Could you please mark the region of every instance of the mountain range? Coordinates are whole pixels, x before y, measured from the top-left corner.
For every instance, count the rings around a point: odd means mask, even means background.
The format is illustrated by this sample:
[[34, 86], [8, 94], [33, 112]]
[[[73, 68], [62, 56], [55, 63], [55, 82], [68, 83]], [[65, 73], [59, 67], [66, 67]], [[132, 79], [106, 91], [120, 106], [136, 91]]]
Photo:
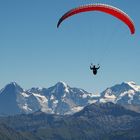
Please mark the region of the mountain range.
[[140, 112], [140, 86], [136, 85], [136, 83], [131, 81], [132, 82], [124, 82], [120, 84], [117, 84], [113, 86], [108, 88], [100, 94], [100, 96], [93, 93], [90, 93], [80, 88], [75, 88], [71, 87], [65, 83], [63, 82], [59, 82], [54, 85], [54, 86], [47, 88], [36, 88], [34, 87], [30, 89], [26, 90], [24, 89], [15, 82], [10, 83], [0, 90], [0, 115], [11, 115], [24, 113], [27, 114], [32, 113], [37, 111], [41, 111], [45, 113], [50, 114], [64, 115], [73, 114], [80, 111], [81, 110], [86, 106], [93, 103], [104, 103], [111, 102], [113, 103], [122, 105], [128, 109], [134, 110], [138, 112]]
[[71, 140], [112, 140], [139, 140], [140, 138], [139, 129], [140, 131], [140, 115], [139, 111], [140, 101], [140, 87], [133, 82], [124, 82], [113, 86], [108, 88], [102, 92], [98, 95], [91, 93], [79, 88], [73, 88], [69, 86], [63, 82], [59, 82], [53, 86], [48, 88], [33, 88], [26, 90], [24, 89], [16, 83], [12, 82], [13, 83], [8, 84], [2, 89], [0, 91], [0, 139], [5, 140]]

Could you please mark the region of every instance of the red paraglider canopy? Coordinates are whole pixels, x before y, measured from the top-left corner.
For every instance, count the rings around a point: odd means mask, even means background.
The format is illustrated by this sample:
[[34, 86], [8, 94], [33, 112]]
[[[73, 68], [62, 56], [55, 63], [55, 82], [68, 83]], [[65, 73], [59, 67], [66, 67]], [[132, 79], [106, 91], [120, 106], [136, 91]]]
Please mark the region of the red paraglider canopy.
[[109, 5], [103, 4], [91, 4], [89, 5], [85, 5], [72, 9], [63, 15], [58, 22], [57, 27], [58, 28], [63, 21], [69, 17], [82, 12], [97, 11], [103, 12], [111, 15], [117, 18], [123, 22], [129, 27], [131, 34], [134, 34], [135, 32], [135, 27], [133, 21], [131, 19], [126, 13], [119, 9], [115, 7]]

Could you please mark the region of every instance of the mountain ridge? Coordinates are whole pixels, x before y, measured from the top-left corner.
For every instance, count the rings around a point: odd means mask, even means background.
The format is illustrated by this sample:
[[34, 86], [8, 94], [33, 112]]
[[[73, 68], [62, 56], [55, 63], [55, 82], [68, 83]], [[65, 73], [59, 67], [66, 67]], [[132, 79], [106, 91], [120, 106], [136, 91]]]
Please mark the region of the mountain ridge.
[[100, 93], [100, 96], [96, 95], [97, 94], [90, 93], [80, 88], [71, 87], [64, 82], [60, 81], [55, 84], [55, 85], [48, 88], [40, 87], [34, 87], [30, 89], [25, 90], [15, 82], [12, 82], [8, 84], [3, 88], [0, 91], [0, 114], [7, 114], [7, 115], [23, 113], [32, 113], [37, 111], [40, 110], [45, 113], [62, 115], [73, 114], [81, 110], [86, 106], [90, 104], [98, 102], [101, 103], [111, 102], [113, 103], [122, 105], [128, 109], [134, 110], [135, 111], [140, 112], [140, 87], [136, 83], [132, 81], [128, 82], [122, 82], [121, 84], [117, 84], [111, 87], [108, 87], [107, 89]]
[[47, 113], [54, 114], [66, 115], [67, 114], [72, 114], [80, 110], [89, 103], [89, 101], [93, 100], [93, 94], [91, 93], [89, 93], [84, 90], [80, 88], [73, 88], [69, 86], [65, 83], [61, 81], [61, 82], [56, 83], [54, 86], [47, 88], [40, 88], [36, 87], [26, 90], [20, 87], [16, 82], [12, 82], [9, 84], [8, 84], [1, 90], [0, 95], [1, 100], [3, 100], [3, 102], [0, 102], [0, 106], [2, 106], [3, 108], [3, 110], [0, 109], [0, 114], [5, 112], [4, 111], [4, 106], [8, 105], [8, 103], [7, 103], [9, 99], [13, 99], [13, 104], [15, 104], [13, 107], [11, 104], [11, 108], [15, 108], [15, 106], [16, 104], [16, 109], [13, 113], [13, 114], [20, 113], [32, 113], [36, 111], [40, 110]]
[[82, 110], [79, 112], [72, 115], [67, 115], [63, 116], [52, 114], [47, 114], [39, 111], [31, 114], [25, 114], [13, 116], [4, 117], [0, 117], [0, 127], [2, 123], [3, 124], [8, 127], [5, 128], [11, 128], [8, 130], [14, 130], [14, 135], [16, 136], [18, 131], [18, 134], [23, 134], [21, 135], [28, 139], [26, 140], [33, 138], [34, 140], [37, 139], [56, 139], [56, 140], [60, 139], [69, 140], [73, 139], [74, 140], [81, 139], [88, 140], [92, 139], [97, 140], [111, 140], [117, 137], [118, 136], [122, 137], [121, 136], [125, 137], [130, 140], [134, 138], [135, 135], [137, 138], [136, 140], [140, 138], [139, 130], [140, 126], [140, 113], [137, 113], [133, 111], [128, 110], [120, 105], [107, 102], [109, 103], [95, 103], [87, 106]]

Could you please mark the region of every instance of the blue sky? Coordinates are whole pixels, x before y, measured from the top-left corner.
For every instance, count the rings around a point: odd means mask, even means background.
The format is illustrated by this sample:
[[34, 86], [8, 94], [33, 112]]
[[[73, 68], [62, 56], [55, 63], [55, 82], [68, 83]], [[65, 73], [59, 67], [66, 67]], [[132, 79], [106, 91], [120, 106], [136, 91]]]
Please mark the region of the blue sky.
[[[139, 76], [140, 72], [140, 67], [139, 63], [140, 57], [140, 45], [139, 41], [140, 37], [140, 7], [139, 9], [140, 1], [138, 0], [99, 0], [59, 0], [59, 2], [55, 0], [1, 0], [0, 3], [0, 66], [1, 64], [0, 73], [0, 88], [11, 81], [15, 81], [25, 88], [29, 88], [35, 86], [48, 87], [53, 85], [59, 81], [63, 81], [73, 87], [79, 87], [91, 92], [100, 92], [109, 86], [126, 81], [134, 81], [138, 84], [140, 84], [140, 80]], [[117, 7], [128, 13], [135, 23], [136, 31], [135, 35], [132, 36], [128, 28], [125, 24], [113, 17], [104, 13], [94, 12], [80, 14], [66, 20], [59, 29], [55, 28], [60, 17], [67, 11], [83, 4], [98, 3], [96, 2], [109, 4]], [[96, 77], [94, 77], [89, 69], [90, 62], [100, 63], [101, 67]]]

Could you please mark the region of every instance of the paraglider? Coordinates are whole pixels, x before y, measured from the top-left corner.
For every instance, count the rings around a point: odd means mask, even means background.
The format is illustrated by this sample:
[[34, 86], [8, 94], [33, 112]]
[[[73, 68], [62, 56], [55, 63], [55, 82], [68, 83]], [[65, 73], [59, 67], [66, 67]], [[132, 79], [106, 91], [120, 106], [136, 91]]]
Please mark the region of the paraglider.
[[90, 69], [91, 71], [92, 69], [93, 74], [96, 75], [97, 74], [97, 70], [100, 68], [99, 63], [97, 68], [96, 65], [91, 64]]
[[[110, 5], [97, 3], [98, 4], [92, 4], [80, 6], [76, 8], [74, 8], [65, 13], [59, 20], [57, 24], [57, 28], [59, 28], [62, 22], [68, 18], [74, 15], [85, 12], [97, 11], [105, 13], [111, 15], [116, 18], [123, 22], [124, 24], [128, 26], [129, 29], [131, 34], [133, 35], [135, 32], [135, 27], [133, 22], [131, 18], [124, 12], [118, 8], [115, 7]], [[94, 75], [96, 75], [98, 70], [100, 67], [101, 66], [96, 67], [96, 66], [91, 64], [90, 69], [91, 70], [92, 70]]]
[[64, 14], [59, 20], [57, 25], [57, 29], [63, 21], [68, 18], [74, 15], [78, 14], [82, 12], [97, 11], [103, 12], [111, 15], [117, 18], [123, 22], [129, 27], [131, 34], [134, 34], [135, 32], [135, 27], [133, 21], [131, 19], [126, 13], [119, 9], [115, 7], [105, 4], [92, 4], [88, 5], [85, 5], [72, 9]]

